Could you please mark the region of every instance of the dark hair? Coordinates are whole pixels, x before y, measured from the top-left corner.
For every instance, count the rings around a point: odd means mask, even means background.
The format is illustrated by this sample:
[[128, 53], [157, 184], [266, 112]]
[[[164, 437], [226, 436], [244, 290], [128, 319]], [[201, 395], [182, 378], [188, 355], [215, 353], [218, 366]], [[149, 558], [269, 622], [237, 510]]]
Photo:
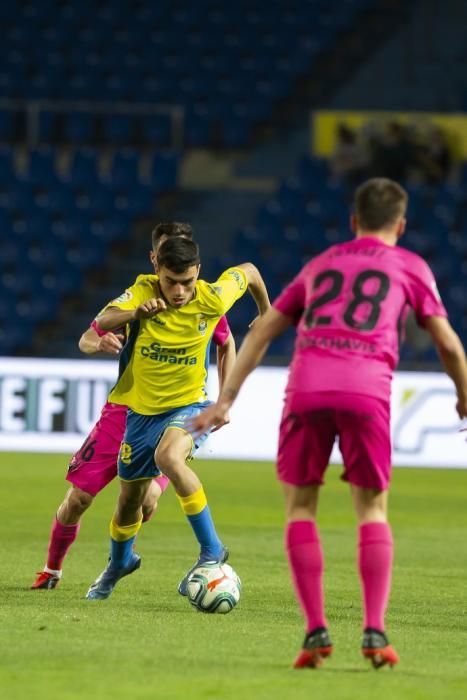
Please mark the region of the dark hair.
[[157, 254], [157, 264], [159, 269], [164, 267], [178, 274], [182, 273], [189, 267], [200, 264], [199, 249], [197, 244], [192, 241], [179, 236], [167, 239], [160, 247]]
[[359, 228], [365, 231], [377, 231], [388, 227], [394, 224], [406, 213], [408, 202], [408, 193], [396, 182], [387, 178], [372, 178], [363, 183], [356, 191], [354, 200], [355, 214]]
[[189, 223], [179, 222], [172, 222], [168, 223], [158, 223], [152, 231], [152, 245], [154, 250], [156, 250], [159, 241], [162, 236], [166, 236], [169, 238], [180, 236], [186, 237], [184, 238], [191, 240], [193, 235], [193, 231], [191, 226]]

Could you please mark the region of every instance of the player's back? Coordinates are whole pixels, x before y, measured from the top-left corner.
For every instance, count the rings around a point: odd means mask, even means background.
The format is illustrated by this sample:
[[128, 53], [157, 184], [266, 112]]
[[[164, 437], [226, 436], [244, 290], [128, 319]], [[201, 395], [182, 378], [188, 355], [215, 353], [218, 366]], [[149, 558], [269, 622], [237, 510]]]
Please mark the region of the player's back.
[[427, 315], [446, 315], [439, 298], [432, 274], [425, 262], [418, 256], [396, 246], [388, 245], [376, 237], [362, 237], [355, 240], [333, 246], [308, 263], [277, 301], [276, 307], [285, 313], [300, 313], [295, 350], [289, 385], [293, 390], [316, 391], [340, 390], [388, 398], [392, 373], [398, 361], [398, 348], [406, 314], [410, 306], [414, 308], [420, 323]]

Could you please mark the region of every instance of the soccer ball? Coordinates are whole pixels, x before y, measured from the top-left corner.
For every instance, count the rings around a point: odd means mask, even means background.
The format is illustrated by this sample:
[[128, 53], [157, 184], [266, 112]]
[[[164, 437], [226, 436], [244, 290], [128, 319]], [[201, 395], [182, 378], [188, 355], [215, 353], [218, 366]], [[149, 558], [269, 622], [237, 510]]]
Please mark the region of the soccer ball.
[[187, 595], [189, 602], [199, 611], [207, 613], [216, 613], [225, 614], [231, 611], [239, 602], [241, 589], [241, 580], [229, 564], [220, 564], [216, 562], [208, 563], [196, 568], [191, 574], [188, 580]]

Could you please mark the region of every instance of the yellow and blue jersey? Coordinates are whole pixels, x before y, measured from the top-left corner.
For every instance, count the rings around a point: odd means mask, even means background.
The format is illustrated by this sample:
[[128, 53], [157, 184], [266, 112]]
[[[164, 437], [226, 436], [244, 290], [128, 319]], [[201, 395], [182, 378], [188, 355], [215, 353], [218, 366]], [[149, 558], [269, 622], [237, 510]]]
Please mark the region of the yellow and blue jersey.
[[[218, 321], [245, 292], [248, 286], [246, 275], [242, 269], [234, 267], [227, 269], [213, 284], [197, 280], [193, 299], [184, 306], [178, 308], [170, 307], [152, 318], [131, 321], [127, 344], [120, 355], [119, 377], [109, 396], [109, 402], [128, 406], [137, 413], [145, 415], [156, 415], [178, 407], [205, 401], [207, 397], [205, 386], [209, 356], [209, 344]], [[140, 275], [133, 286], [129, 287], [121, 296], [109, 303], [106, 308], [115, 307], [125, 310], [132, 310], [151, 298], [161, 297], [157, 275]]]

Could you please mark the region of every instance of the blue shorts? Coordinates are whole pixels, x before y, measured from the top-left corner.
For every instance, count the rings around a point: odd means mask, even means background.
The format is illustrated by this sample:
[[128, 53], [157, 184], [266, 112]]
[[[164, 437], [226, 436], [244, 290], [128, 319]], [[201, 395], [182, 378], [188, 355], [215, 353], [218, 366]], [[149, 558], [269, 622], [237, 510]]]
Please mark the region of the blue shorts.
[[[149, 478], [160, 475], [161, 471], [156, 465], [154, 459], [155, 450], [167, 428], [176, 428], [181, 429], [188, 433], [185, 423], [189, 419], [196, 416], [213, 402], [207, 401], [202, 403], [196, 403], [181, 407], [156, 415], [141, 415], [128, 408], [126, 427], [118, 458], [118, 474], [121, 479], [128, 481]], [[205, 433], [194, 440], [190, 457], [207, 438], [210, 433]]]

